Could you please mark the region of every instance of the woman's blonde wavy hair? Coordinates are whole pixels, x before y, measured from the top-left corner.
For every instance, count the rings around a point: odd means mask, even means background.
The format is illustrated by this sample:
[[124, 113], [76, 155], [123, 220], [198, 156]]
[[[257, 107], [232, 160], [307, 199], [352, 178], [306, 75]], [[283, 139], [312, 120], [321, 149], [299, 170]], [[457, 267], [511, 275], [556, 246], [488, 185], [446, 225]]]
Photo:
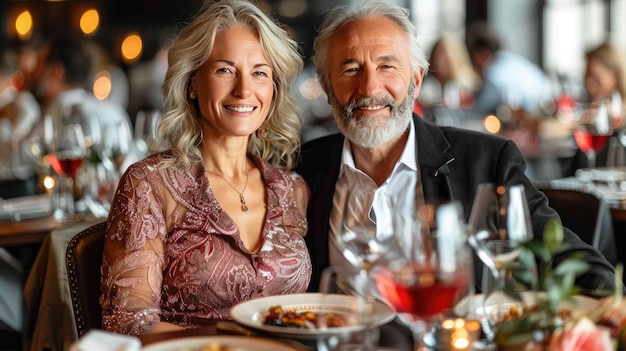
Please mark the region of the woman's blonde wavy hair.
[[267, 16], [255, 5], [246, 0], [219, 0], [205, 3], [195, 17], [176, 37], [168, 53], [168, 68], [162, 88], [164, 99], [163, 118], [158, 129], [159, 136], [164, 143], [165, 147], [170, 149], [174, 157], [163, 162], [167, 166], [189, 166], [192, 158], [201, 157], [202, 132], [200, 124], [201, 117], [196, 101], [189, 98], [190, 83], [199, 68], [208, 58], [212, 52], [216, 37], [219, 33], [237, 25], [243, 25], [257, 32], [264, 52], [272, 67], [274, 92], [268, 116], [261, 126], [258, 132], [250, 136], [248, 151], [280, 169], [290, 170], [296, 165], [300, 144], [301, 123], [296, 102], [290, 95], [291, 88], [303, 67], [303, 61], [296, 42], [273, 20]]

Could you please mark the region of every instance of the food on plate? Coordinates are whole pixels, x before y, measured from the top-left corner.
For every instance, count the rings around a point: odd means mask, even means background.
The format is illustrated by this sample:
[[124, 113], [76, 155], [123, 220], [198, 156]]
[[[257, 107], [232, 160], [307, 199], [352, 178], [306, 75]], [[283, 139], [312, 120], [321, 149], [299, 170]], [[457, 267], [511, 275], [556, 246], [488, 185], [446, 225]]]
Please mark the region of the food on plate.
[[298, 311], [286, 309], [279, 305], [270, 307], [264, 316], [263, 322], [265, 325], [289, 327], [313, 329], [320, 327], [329, 327], [327, 328], [344, 327], [352, 324], [349, 317], [340, 313], [330, 312]]
[[228, 345], [224, 345], [217, 342], [212, 342], [200, 348], [198, 351], [231, 351], [240, 350], [244, 351], [241, 349], [236, 349], [233, 347]]

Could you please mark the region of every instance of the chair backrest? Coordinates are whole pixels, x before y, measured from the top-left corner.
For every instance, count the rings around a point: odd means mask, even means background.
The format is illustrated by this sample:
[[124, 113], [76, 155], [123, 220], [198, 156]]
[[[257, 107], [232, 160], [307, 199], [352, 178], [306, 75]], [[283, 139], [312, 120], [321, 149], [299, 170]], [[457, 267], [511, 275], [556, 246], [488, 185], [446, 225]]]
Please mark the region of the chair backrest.
[[101, 329], [102, 319], [102, 312], [99, 300], [101, 293], [100, 288], [101, 268], [106, 230], [106, 221], [94, 225], [76, 234], [69, 242], [66, 253], [66, 263], [72, 303], [77, 331], [79, 337], [91, 329]]
[[617, 256], [613, 225], [609, 208], [605, 200], [598, 194], [578, 188], [570, 188], [552, 187], [545, 184], [541, 184], [536, 187], [547, 196], [549, 201], [549, 206], [555, 210], [559, 215], [563, 225], [576, 233], [582, 240], [596, 248], [603, 253], [608, 260], [614, 265], [617, 263]]

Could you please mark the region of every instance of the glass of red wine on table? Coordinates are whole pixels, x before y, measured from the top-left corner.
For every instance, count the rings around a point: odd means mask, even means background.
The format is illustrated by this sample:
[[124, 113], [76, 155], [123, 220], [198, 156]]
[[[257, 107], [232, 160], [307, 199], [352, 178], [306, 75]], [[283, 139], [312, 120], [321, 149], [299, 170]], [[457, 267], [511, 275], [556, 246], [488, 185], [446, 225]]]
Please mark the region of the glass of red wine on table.
[[[398, 209], [393, 215], [394, 239], [396, 243], [393, 249], [388, 250], [388, 254], [377, 266], [373, 275], [377, 290], [384, 300], [395, 308], [402, 321], [409, 325], [413, 334], [415, 350], [444, 346], [448, 349], [464, 349], [471, 346], [472, 340], [478, 337], [480, 327], [476, 321], [469, 321], [465, 319], [469, 314], [470, 304], [466, 304], [467, 311], [454, 308], [463, 300], [473, 295], [473, 253], [466, 240], [465, 227], [461, 215], [460, 203], [456, 202], [416, 205], [414, 202], [408, 206]], [[472, 322], [472, 330], [468, 329]]]
[[586, 154], [588, 161], [588, 168], [596, 168], [596, 158], [597, 154], [608, 142], [613, 132], [613, 119], [609, 112], [606, 101], [600, 101], [591, 103], [583, 107], [580, 112], [580, 117], [579, 124], [574, 133], [574, 139], [579, 148]]
[[87, 150], [85, 135], [83, 128], [83, 122], [73, 107], [70, 113], [66, 113], [61, 116], [58, 124], [54, 126], [53, 137], [48, 156], [49, 161], [52, 167], [59, 177], [58, 189], [55, 191], [54, 202], [54, 216], [59, 220], [73, 220], [76, 214], [74, 198], [74, 182], [78, 171], [87, 156]]

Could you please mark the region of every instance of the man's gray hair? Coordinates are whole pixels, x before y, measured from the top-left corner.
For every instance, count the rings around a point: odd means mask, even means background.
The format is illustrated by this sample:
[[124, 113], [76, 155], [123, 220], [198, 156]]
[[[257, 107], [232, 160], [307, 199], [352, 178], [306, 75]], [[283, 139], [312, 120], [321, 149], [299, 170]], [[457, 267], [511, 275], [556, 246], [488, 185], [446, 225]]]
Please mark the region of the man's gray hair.
[[329, 65], [330, 46], [330, 41], [339, 27], [349, 22], [361, 19], [378, 17], [383, 16], [395, 23], [407, 34], [407, 45], [411, 54], [411, 61], [413, 73], [417, 73], [421, 68], [424, 73], [428, 71], [428, 61], [417, 40], [417, 30], [409, 18], [409, 10], [398, 6], [378, 1], [367, 1], [353, 6], [345, 5], [336, 7], [328, 12], [320, 27], [318, 36], [314, 39], [314, 55], [312, 59], [316, 69], [319, 78], [323, 86], [328, 86], [330, 70]]

